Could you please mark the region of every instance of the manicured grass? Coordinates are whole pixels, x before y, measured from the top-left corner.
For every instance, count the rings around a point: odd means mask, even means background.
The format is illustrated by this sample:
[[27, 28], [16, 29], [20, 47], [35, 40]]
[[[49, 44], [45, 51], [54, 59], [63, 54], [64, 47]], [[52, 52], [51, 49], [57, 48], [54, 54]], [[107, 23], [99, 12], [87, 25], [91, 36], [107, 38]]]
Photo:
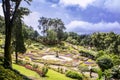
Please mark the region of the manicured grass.
[[74, 80], [65, 76], [65, 75], [52, 70], [49, 70], [46, 76], [47, 76], [46, 80]]
[[13, 68], [17, 70], [22, 74], [28, 77], [31, 77], [36, 78], [41, 80], [41, 77], [35, 72], [25, 68], [25, 67], [20, 66], [15, 64], [13, 64]]
[[49, 69], [48, 73], [47, 73], [46, 77], [43, 78], [39, 76], [36, 72], [30, 70], [18, 65], [14, 64], [13, 63], [13, 68], [17, 70], [22, 74], [28, 77], [32, 77], [37, 79], [38, 80], [74, 80], [72, 79], [67, 77], [63, 74], [57, 72], [53, 70]]

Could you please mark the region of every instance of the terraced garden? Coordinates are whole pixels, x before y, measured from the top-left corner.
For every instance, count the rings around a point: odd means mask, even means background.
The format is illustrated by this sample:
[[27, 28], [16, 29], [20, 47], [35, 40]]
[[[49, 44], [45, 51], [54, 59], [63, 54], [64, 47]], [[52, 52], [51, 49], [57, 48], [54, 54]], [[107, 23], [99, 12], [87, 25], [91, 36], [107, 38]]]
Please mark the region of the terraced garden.
[[[95, 61], [89, 58], [82, 56], [81, 55], [83, 54], [79, 52], [82, 51], [87, 51], [91, 53], [94, 53], [95, 56], [97, 53], [89, 49], [87, 49], [81, 46], [72, 45], [72, 44], [65, 42], [64, 41], [62, 45], [51, 46], [47, 46], [40, 43], [33, 42], [32, 44], [28, 46], [26, 43], [27, 51], [27, 52], [23, 54], [19, 54], [19, 58], [18, 58], [20, 62], [27, 64], [25, 63], [32, 65], [36, 65], [41, 68], [42, 66], [43, 68], [45, 64], [47, 64], [49, 69], [48, 72], [44, 78], [39, 76], [39, 74], [32, 70], [32, 71], [24, 67], [19, 65], [13, 64], [13, 68], [17, 70], [22, 74], [28, 77], [33, 80], [58, 80], [56, 79], [63, 80], [74, 80], [71, 78], [69, 78], [65, 76], [67, 71], [71, 71], [71, 70], [81, 74], [84, 76], [84, 79], [95, 80], [97, 79], [99, 75], [95, 72], [92, 73], [92, 78], [90, 78], [90, 72], [89, 68], [90, 66], [95, 69], [99, 69], [99, 68]], [[0, 44], [1, 45], [3, 45], [3, 37], [1, 37]], [[15, 56], [14, 53], [13, 55], [12, 53], [13, 61], [14, 64]], [[1, 53], [3, 53], [3, 49], [2, 48], [0, 49]]]
[[[99, 68], [94, 60], [90, 59], [86, 57], [81, 56], [81, 53], [80, 55], [79, 50], [84, 50], [91, 51], [89, 50], [88, 50], [80, 46], [76, 46], [65, 42], [62, 42], [66, 45], [65, 46], [59, 47], [59, 45], [57, 46], [45, 46], [41, 44], [38, 43], [32, 44], [29, 46], [27, 52], [24, 54], [19, 54], [19, 60], [32, 64], [35, 64], [41, 67], [45, 65], [43, 64], [48, 64], [49, 68], [53, 70], [64, 74], [68, 71], [71, 70], [81, 73], [87, 77], [90, 78], [89, 73], [90, 75], [89, 70], [90, 65], [92, 68], [99, 69]], [[97, 73], [93, 73], [92, 75], [93, 77], [91, 78], [96, 79], [98, 78], [98, 74]], [[62, 70], [62, 72], [59, 71]], [[93, 52], [92, 50], [91, 52]], [[14, 55], [13, 56], [14, 58]], [[59, 56], [56, 56], [57, 55]]]

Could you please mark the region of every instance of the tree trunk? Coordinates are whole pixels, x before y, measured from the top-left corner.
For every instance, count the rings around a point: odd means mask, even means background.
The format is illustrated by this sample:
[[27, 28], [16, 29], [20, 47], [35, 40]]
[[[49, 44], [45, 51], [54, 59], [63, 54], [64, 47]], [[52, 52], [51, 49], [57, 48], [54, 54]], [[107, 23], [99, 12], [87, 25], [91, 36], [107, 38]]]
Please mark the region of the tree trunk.
[[6, 22], [5, 29], [6, 32], [4, 33], [6, 34], [5, 38], [5, 42], [4, 53], [4, 67], [8, 69], [12, 69], [12, 64], [11, 51], [11, 25], [7, 23]]
[[17, 65], [18, 63], [18, 56], [17, 52], [15, 52], [16, 62]]
[[[5, 35], [5, 40], [4, 55], [4, 67], [8, 69], [12, 69], [12, 64], [11, 49], [11, 35], [12, 29], [14, 22], [14, 21], [16, 17], [17, 16], [15, 16], [19, 6], [22, 0], [17, 0], [17, 2], [15, 2], [15, 6], [13, 5], [14, 6], [10, 5], [13, 4], [11, 3], [15, 1], [11, 0], [2, 0], [2, 5], [4, 14], [5, 22], [5, 33], [6, 37]], [[11, 10], [12, 6], [14, 8], [13, 12]], [[12, 16], [11, 13], [11, 11], [12, 12]]]

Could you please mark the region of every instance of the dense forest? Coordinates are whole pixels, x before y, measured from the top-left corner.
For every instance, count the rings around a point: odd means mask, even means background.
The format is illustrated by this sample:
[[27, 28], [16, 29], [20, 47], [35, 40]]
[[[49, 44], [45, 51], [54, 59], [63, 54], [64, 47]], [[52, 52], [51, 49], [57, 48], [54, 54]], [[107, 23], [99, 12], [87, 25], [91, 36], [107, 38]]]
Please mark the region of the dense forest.
[[[28, 16], [30, 12], [29, 9], [23, 7], [19, 7], [21, 0], [20, 1], [12, 0], [3, 0], [3, 5], [4, 17], [0, 15], [0, 80], [42, 80], [40, 79], [54, 80], [58, 79], [59, 80], [119, 80], [120, 78], [120, 34], [117, 34], [113, 32], [106, 33], [102, 32], [97, 32], [90, 34], [78, 34], [74, 32], [68, 32], [66, 31], [66, 27], [64, 23], [61, 19], [57, 18], [54, 18], [40, 17], [38, 21], [39, 25], [38, 26], [39, 31], [36, 30], [31, 26], [26, 25], [22, 19], [24, 15]], [[30, 4], [31, 0], [24, 0], [29, 4]], [[30, 73], [27, 73], [21, 72], [25, 70], [29, 72]], [[11, 7], [15, 8], [11, 12]], [[38, 75], [38, 77], [34, 76], [33, 75], [33, 74]], [[14, 5], [9, 5], [12, 3]], [[31, 75], [28, 74], [31, 73]], [[52, 76], [55, 75], [57, 76]]]

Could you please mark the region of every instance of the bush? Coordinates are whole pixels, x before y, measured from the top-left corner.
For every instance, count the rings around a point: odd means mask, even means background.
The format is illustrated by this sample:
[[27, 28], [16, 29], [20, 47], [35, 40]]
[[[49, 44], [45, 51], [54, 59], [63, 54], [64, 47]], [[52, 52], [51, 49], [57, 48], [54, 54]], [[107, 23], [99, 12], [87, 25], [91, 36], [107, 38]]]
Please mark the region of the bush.
[[64, 73], [63, 68], [58, 67], [57, 70], [57, 72]]
[[21, 65], [26, 65], [26, 62], [22, 60], [18, 60], [18, 64]]
[[37, 64], [33, 64], [32, 66], [35, 70], [36, 68], [37, 70], [38, 66]]
[[98, 58], [104, 55], [106, 53], [104, 51], [100, 50], [96, 56], [96, 58]]
[[112, 73], [111, 69], [107, 69], [109, 70], [105, 70], [104, 73], [106, 80], [110, 80], [112, 76], [112, 74], [110, 73]]
[[77, 45], [80, 43], [75, 39], [71, 38], [73, 37], [68, 37], [66, 41], [72, 44]]
[[66, 76], [72, 78], [80, 80], [84, 80], [83, 79], [82, 75], [74, 71], [67, 71]]
[[103, 74], [101, 70], [102, 69], [97, 68], [93, 68], [92, 71], [98, 74], [100, 80], [102, 78], [102, 74]]
[[99, 66], [102, 70], [103, 72], [105, 69], [109, 69], [113, 67], [113, 62], [111, 58], [112, 57], [106, 56], [108, 55], [104, 55], [102, 56], [96, 59], [98, 60], [96, 61]]
[[117, 64], [117, 66], [115, 66], [111, 69], [112, 71], [112, 78], [119, 79], [120, 79], [120, 68]]
[[0, 68], [0, 80], [23, 80], [23, 78], [21, 76], [14, 72], [8, 69], [4, 69], [1, 65]]
[[39, 47], [39, 44], [34, 44], [35, 47]]
[[83, 65], [79, 65], [79, 69], [83, 72], [85, 72], [89, 71], [88, 66], [86, 66], [82, 64]]
[[112, 58], [114, 65], [120, 65], [120, 56], [112, 54], [110, 54], [108, 55]]
[[61, 46], [61, 49], [68, 49], [68, 47], [66, 46]]
[[39, 46], [39, 49], [42, 50], [43, 50], [44, 46]]
[[78, 52], [82, 55], [81, 56], [87, 57], [94, 60], [96, 56], [94, 55], [92, 55], [94, 54], [88, 51], [82, 50], [81, 50]]
[[45, 77], [48, 71], [48, 67], [46, 66], [45, 65], [42, 69], [42, 75], [40, 76]]

